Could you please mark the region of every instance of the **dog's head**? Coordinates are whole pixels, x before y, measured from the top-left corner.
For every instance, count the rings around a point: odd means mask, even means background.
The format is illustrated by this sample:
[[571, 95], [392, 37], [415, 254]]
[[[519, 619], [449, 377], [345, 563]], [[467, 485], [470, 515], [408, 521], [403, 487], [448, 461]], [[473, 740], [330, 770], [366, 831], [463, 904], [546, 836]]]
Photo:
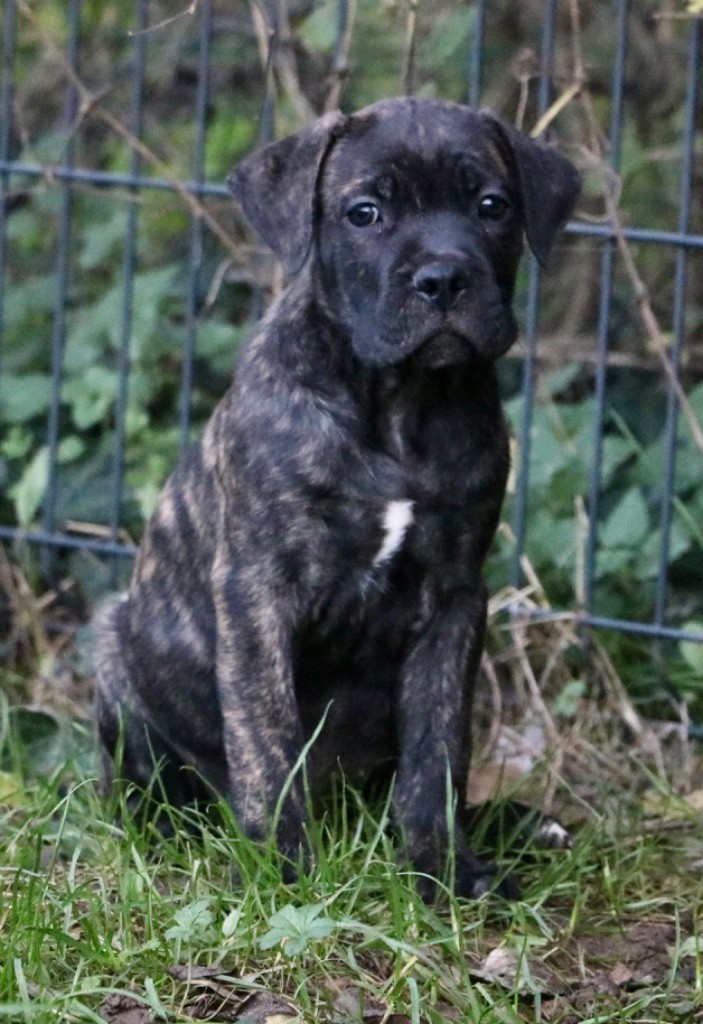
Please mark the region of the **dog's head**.
[[444, 101], [404, 98], [383, 101], [352, 115], [328, 114], [290, 138], [268, 145], [240, 163], [228, 180], [249, 221], [292, 274], [312, 259], [312, 275], [325, 308], [348, 332], [355, 355], [367, 365], [390, 365], [412, 357], [427, 366], [450, 365], [474, 358], [493, 359], [507, 351], [518, 333], [510, 305], [524, 234], [539, 263], [545, 263], [555, 236], [571, 212], [580, 191], [580, 176], [571, 163], [556, 151], [507, 126], [489, 112]]

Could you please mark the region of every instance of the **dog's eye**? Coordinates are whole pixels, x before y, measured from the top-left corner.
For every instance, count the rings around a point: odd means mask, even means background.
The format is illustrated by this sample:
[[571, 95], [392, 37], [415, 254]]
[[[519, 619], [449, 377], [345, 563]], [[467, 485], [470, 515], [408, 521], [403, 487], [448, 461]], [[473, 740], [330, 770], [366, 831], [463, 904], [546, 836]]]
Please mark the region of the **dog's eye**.
[[510, 208], [509, 203], [503, 197], [493, 194], [484, 195], [479, 201], [478, 208], [478, 213], [481, 218], [495, 220], [499, 220], [505, 217]]
[[370, 226], [381, 220], [381, 212], [377, 204], [368, 200], [364, 200], [354, 204], [346, 213], [347, 218], [353, 226], [361, 228]]

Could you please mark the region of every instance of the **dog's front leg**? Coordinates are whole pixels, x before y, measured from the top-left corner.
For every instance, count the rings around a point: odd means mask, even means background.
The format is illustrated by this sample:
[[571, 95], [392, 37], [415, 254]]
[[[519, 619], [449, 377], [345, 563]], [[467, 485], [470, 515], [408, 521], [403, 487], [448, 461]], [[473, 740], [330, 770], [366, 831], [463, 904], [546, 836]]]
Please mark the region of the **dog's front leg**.
[[257, 841], [263, 841], [275, 820], [277, 845], [283, 855], [296, 863], [300, 857], [303, 842], [304, 792], [300, 773], [290, 777], [303, 746], [301, 722], [295, 696], [291, 655], [291, 624], [287, 621], [270, 581], [271, 574], [260, 566], [243, 566], [222, 543], [214, 564], [213, 579], [217, 635], [217, 682], [222, 711], [223, 741], [227, 763], [230, 800], [237, 819], [246, 834]]
[[[400, 753], [394, 797], [395, 815], [404, 837], [410, 859], [419, 873], [440, 879], [454, 861], [454, 888], [457, 895], [474, 898], [492, 886], [492, 867], [471, 852], [461, 823], [470, 758], [472, 701], [475, 675], [483, 646], [486, 611], [486, 596], [482, 587], [457, 591], [440, 599], [428, 624], [413, 647], [404, 665], [399, 708]], [[418, 885], [424, 898], [431, 899], [436, 885], [428, 878], [420, 878]]]

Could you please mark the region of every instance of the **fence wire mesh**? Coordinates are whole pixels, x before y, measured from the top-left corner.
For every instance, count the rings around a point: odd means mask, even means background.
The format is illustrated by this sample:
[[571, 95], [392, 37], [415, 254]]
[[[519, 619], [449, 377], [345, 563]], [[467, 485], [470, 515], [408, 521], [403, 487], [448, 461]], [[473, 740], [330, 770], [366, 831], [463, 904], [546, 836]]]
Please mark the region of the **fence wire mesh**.
[[[0, 538], [37, 556], [45, 574], [68, 572], [81, 581], [90, 597], [122, 582], [158, 487], [182, 447], [199, 429], [225, 385], [237, 342], [279, 283], [277, 269], [246, 237], [223, 183], [227, 163], [338, 99], [348, 109], [406, 86], [497, 107], [502, 115], [553, 133], [591, 176], [582, 215], [572, 223], [547, 274], [528, 256], [518, 292], [522, 345], [505, 363], [503, 384], [516, 441], [514, 479], [494, 562], [496, 582], [511, 580], [517, 594], [537, 566], [542, 600], [512, 602], [513, 612], [547, 619], [573, 615], [587, 625], [669, 640], [702, 640], [703, 482], [700, 421], [703, 417], [703, 272], [701, 17], [666, 18], [663, 4], [630, 5], [627, 0], [554, 0], [526, 5], [428, 3], [425, 37], [416, 5], [395, 4], [382, 15], [363, 2], [242, 4], [197, 0], [189, 5], [134, 0], [105, 11], [85, 0], [42, 6], [9, 0], [3, 4], [0, 124]], [[661, 81], [646, 59], [667, 61], [672, 96], [657, 96]], [[393, 71], [381, 76], [369, 64], [380, 54]]]

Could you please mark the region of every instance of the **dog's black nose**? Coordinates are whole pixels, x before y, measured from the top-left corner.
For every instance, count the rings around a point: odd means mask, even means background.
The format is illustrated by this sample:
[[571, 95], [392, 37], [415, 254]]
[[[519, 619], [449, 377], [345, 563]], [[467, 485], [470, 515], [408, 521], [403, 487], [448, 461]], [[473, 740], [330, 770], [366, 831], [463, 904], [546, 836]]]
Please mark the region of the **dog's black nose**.
[[437, 308], [445, 312], [454, 306], [463, 291], [469, 287], [470, 277], [468, 270], [457, 262], [446, 260], [438, 260], [426, 264], [417, 271], [413, 278], [413, 285], [422, 298]]

